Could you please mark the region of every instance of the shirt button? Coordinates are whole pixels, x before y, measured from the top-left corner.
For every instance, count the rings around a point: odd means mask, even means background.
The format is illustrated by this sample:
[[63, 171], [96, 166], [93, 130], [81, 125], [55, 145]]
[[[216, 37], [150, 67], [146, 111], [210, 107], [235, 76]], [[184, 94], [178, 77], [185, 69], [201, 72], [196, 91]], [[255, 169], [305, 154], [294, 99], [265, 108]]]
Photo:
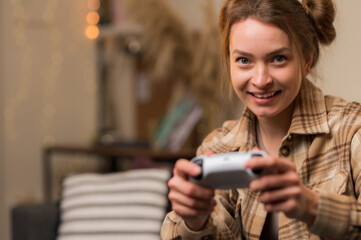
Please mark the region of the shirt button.
[[283, 146], [280, 150], [280, 154], [285, 157], [289, 156], [290, 155], [290, 151], [289, 147], [285, 146]]
[[208, 236], [204, 236], [200, 239], [203, 240], [211, 240], [212, 239], [211, 235], [206, 235]]
[[286, 140], [288, 141], [286, 142], [291, 142], [293, 139], [293, 135], [291, 134], [289, 135], [288, 136]]

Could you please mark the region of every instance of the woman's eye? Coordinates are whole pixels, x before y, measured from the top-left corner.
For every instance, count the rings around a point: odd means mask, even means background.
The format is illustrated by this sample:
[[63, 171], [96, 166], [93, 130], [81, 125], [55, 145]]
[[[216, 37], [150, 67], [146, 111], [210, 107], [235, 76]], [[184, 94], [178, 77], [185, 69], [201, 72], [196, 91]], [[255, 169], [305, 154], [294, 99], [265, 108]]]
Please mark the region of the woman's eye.
[[278, 56], [277, 56], [274, 58], [274, 62], [279, 62], [277, 63], [284, 62], [286, 60], [285, 56], [280, 56], [282, 55]]
[[243, 65], [246, 64], [250, 63], [249, 62], [249, 60], [247, 58], [241, 57], [237, 59], [238, 62]]

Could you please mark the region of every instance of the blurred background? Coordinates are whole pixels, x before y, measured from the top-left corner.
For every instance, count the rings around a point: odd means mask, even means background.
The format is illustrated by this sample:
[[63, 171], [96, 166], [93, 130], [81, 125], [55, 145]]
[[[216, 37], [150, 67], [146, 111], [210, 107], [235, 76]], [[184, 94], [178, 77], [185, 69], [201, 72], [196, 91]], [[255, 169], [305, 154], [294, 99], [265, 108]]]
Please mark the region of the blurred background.
[[[229, 99], [227, 87], [221, 87], [220, 42], [218, 28], [218, 14], [223, 0], [79, 0], [75, 1], [65, 0], [6, 0], [0, 2], [0, 226], [0, 240], [10, 240], [10, 211], [15, 205], [44, 202], [49, 195], [53, 199], [59, 197], [57, 187], [64, 176], [70, 173], [109, 169], [109, 161], [98, 161], [105, 153], [119, 149], [146, 149], [146, 158], [163, 154], [170, 159], [180, 156], [191, 156], [203, 137], [226, 119], [234, 119], [240, 116], [242, 105]], [[360, 0], [335, 0], [337, 7], [336, 29], [338, 34], [335, 43], [321, 52], [321, 61], [315, 73], [317, 84], [327, 93], [340, 96], [348, 100], [361, 101], [359, 74], [361, 31], [358, 26], [361, 21], [361, 17], [357, 10], [361, 7]], [[132, 159], [110, 162], [116, 170], [125, 169], [132, 165]], [[44, 192], [51, 184], [52, 190], [48, 195]], [[50, 184], [44, 176], [52, 178]], [[48, 166], [51, 154], [52, 165]]]

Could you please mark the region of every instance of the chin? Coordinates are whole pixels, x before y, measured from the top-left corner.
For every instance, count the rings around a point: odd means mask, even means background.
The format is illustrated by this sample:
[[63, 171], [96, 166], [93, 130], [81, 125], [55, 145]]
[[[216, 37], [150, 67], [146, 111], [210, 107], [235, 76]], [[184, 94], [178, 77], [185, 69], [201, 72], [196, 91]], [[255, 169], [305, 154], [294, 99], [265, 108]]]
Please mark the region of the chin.
[[278, 113], [273, 112], [259, 111], [252, 111], [257, 117], [258, 118], [272, 118], [278, 115], [276, 114]]
[[250, 109], [256, 116], [263, 117], [271, 117], [277, 114], [274, 110], [266, 107], [267, 108], [261, 108], [257, 107], [259, 108], [252, 108], [254, 109], [250, 108]]

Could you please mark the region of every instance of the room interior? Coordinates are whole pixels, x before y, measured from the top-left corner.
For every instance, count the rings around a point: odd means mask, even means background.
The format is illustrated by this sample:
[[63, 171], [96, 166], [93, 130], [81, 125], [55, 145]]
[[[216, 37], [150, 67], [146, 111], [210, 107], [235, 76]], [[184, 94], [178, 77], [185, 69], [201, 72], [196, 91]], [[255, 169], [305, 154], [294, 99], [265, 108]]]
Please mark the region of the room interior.
[[[132, 169], [160, 167], [169, 169], [177, 158], [184, 157], [191, 158], [202, 138], [211, 130], [221, 125], [222, 121], [238, 117], [242, 105], [227, 98], [227, 90], [221, 87], [222, 74], [219, 49], [218, 12], [223, 0], [146, 0], [142, 1], [122, 0], [81, 0], [77, 1], [43, 0], [32, 1], [13, 0], [0, 2], [0, 110], [0, 240], [12, 240], [12, 210], [18, 206], [40, 204], [47, 202], [58, 202], [62, 195], [64, 179], [69, 175], [92, 172], [117, 173]], [[358, 78], [361, 32], [358, 27], [361, 17], [357, 11], [361, 5], [359, 0], [335, 1], [337, 8], [336, 28], [338, 36], [332, 47], [323, 50], [319, 67], [312, 77], [320, 79], [316, 82], [326, 93], [338, 95], [348, 100], [361, 101]], [[171, 138], [171, 134], [179, 136], [182, 131], [181, 137]]]

